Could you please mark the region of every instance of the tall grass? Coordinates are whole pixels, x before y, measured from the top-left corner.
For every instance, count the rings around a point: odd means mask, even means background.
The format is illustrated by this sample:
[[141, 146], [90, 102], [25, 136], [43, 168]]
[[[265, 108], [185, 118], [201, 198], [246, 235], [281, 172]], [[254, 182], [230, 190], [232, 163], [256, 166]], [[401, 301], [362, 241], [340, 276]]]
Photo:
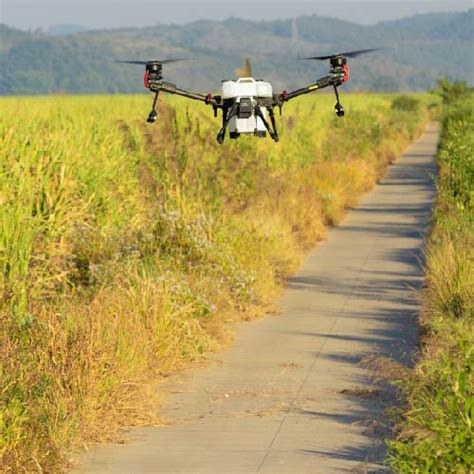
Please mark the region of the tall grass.
[[398, 439], [392, 443], [391, 463], [398, 472], [471, 473], [474, 465], [474, 445], [473, 432], [474, 410], [474, 316], [473, 312], [474, 282], [473, 250], [474, 246], [474, 214], [473, 201], [474, 177], [474, 97], [465, 91], [464, 95], [445, 105], [439, 154], [440, 174], [437, 181], [438, 194], [434, 226], [428, 246], [426, 263], [427, 285], [424, 296], [422, 320], [423, 336], [421, 357], [414, 373], [403, 384], [408, 403], [399, 426], [400, 430]]
[[204, 106], [188, 109], [186, 103], [177, 99], [161, 103], [161, 119], [154, 127], [143, 124], [142, 115], [150, 104], [146, 97], [70, 97], [1, 99], [0, 137], [3, 151], [0, 168], [0, 455], [4, 472], [57, 472], [62, 467], [66, 451], [80, 441], [109, 438], [122, 424], [149, 422], [156, 400], [149, 398], [154, 381], [220, 347], [226, 340], [224, 323], [233, 319], [257, 317], [270, 309], [283, 279], [296, 268], [305, 249], [323, 237], [327, 225], [336, 224], [349, 206], [380, 177], [386, 167], [421, 128], [424, 114], [391, 108], [391, 96], [356, 95], [346, 97], [347, 116], [342, 121], [330, 116], [333, 99], [328, 96], [304, 99], [286, 108], [280, 144], [243, 138], [219, 148], [215, 143], [216, 124]]

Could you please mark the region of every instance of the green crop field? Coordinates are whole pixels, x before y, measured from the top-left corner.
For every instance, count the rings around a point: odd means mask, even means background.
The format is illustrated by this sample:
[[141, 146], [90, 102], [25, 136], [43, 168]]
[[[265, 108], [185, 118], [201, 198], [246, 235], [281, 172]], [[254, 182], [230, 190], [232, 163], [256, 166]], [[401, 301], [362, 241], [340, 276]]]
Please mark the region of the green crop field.
[[347, 113], [343, 120], [333, 116], [334, 97], [325, 94], [296, 101], [285, 108], [280, 143], [246, 138], [220, 146], [214, 142], [219, 125], [205, 105], [192, 107], [177, 98], [160, 103], [161, 118], [153, 127], [143, 123], [151, 102], [149, 96], [69, 96], [0, 99], [0, 322], [0, 469], [7, 472], [58, 472], [65, 466], [66, 452], [80, 442], [112, 438], [120, 425], [153, 421], [149, 413], [156, 404], [154, 384], [171, 371], [177, 370], [226, 344], [229, 338], [224, 322], [257, 317], [270, 310], [284, 278], [296, 268], [305, 250], [324, 237], [326, 227], [338, 223], [345, 210], [376, 182], [387, 166], [424, 126], [426, 97], [397, 99], [391, 95], [354, 94], [343, 97]]
[[427, 286], [423, 297], [421, 352], [417, 366], [401, 384], [407, 403], [400, 415], [397, 439], [391, 443], [391, 463], [397, 472], [436, 473], [471, 473], [474, 465], [474, 442], [473, 435], [474, 413], [474, 267], [473, 263], [474, 231], [474, 94], [468, 92], [462, 83], [451, 84], [441, 81], [443, 100], [442, 129], [438, 160], [440, 171], [437, 181], [437, 203], [434, 213], [434, 223], [426, 254], [426, 274]]

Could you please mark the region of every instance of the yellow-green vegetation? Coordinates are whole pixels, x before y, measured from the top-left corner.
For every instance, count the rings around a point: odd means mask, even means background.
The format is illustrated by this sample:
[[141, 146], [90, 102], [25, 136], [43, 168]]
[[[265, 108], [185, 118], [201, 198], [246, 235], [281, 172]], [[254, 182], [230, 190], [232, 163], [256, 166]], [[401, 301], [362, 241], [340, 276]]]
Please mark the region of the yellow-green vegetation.
[[147, 126], [142, 119], [150, 104], [147, 96], [14, 98], [1, 99], [0, 220], [0, 391], [0, 453], [4, 472], [57, 472], [63, 464], [64, 453], [79, 440], [107, 439], [123, 423], [150, 422], [149, 387], [167, 373], [198, 359], [223, 344], [225, 321], [255, 317], [269, 311], [283, 279], [296, 268], [305, 249], [323, 237], [326, 225], [337, 224], [346, 209], [355, 204], [359, 195], [370, 188], [422, 126], [425, 113], [391, 106], [393, 97], [386, 95], [346, 95], [346, 118], [333, 117], [333, 96], [323, 95], [298, 101], [286, 107], [280, 144], [248, 137], [221, 147], [215, 144], [218, 123], [209, 117], [209, 110], [199, 104], [188, 109], [186, 102], [176, 99], [160, 103], [161, 119], [155, 126]]
[[407, 400], [397, 440], [391, 443], [391, 462], [397, 472], [416, 473], [471, 473], [474, 465], [474, 444], [473, 433], [474, 411], [474, 316], [473, 312], [474, 280], [473, 252], [474, 246], [474, 96], [466, 91], [462, 84], [451, 84], [442, 80], [440, 84], [444, 105], [439, 160], [440, 172], [437, 182], [438, 197], [432, 234], [428, 244], [426, 260], [427, 286], [424, 296], [422, 327], [424, 331], [420, 361], [412, 374], [402, 384]]

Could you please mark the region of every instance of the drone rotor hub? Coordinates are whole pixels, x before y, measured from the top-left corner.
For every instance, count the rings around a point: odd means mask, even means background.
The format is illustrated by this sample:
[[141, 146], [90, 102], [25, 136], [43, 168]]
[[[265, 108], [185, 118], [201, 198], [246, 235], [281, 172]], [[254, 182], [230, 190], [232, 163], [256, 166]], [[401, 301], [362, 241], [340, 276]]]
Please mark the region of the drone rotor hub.
[[347, 64], [347, 60], [345, 56], [339, 55], [340, 56], [336, 56], [330, 59], [330, 63], [331, 67], [341, 67], [346, 64]]
[[152, 91], [157, 90], [163, 78], [162, 72], [164, 67], [160, 61], [150, 61], [146, 63], [145, 69], [144, 84], [146, 88]]
[[146, 65], [146, 70], [148, 70], [150, 72], [155, 72], [162, 71], [162, 64], [158, 61], [148, 61]]

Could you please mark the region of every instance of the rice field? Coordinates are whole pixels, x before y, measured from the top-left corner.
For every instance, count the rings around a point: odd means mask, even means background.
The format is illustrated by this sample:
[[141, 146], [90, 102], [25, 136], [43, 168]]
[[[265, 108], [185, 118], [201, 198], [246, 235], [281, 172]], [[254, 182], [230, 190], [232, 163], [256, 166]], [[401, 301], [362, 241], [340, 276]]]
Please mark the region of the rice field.
[[355, 204], [359, 196], [373, 186], [385, 169], [422, 128], [427, 116], [424, 106], [429, 99], [420, 95], [416, 110], [393, 105], [394, 95], [355, 94], [342, 97], [347, 114], [343, 120], [333, 116], [334, 97], [325, 94], [301, 99], [285, 107], [280, 123], [281, 142], [245, 138], [219, 146], [214, 141], [220, 124], [203, 104], [190, 104], [176, 97], [160, 103], [160, 120], [152, 127], [143, 122], [151, 104], [148, 96], [64, 96], [25, 98], [0, 98], [0, 322], [0, 470], [7, 472], [59, 472], [67, 467], [67, 452], [92, 440], [111, 439], [121, 425], [157, 422], [151, 414], [159, 401], [159, 381], [170, 372], [182, 369], [229, 342], [228, 321], [259, 317], [272, 310], [283, 280], [296, 269], [305, 250], [324, 238], [326, 227], [337, 224], [347, 208]]

